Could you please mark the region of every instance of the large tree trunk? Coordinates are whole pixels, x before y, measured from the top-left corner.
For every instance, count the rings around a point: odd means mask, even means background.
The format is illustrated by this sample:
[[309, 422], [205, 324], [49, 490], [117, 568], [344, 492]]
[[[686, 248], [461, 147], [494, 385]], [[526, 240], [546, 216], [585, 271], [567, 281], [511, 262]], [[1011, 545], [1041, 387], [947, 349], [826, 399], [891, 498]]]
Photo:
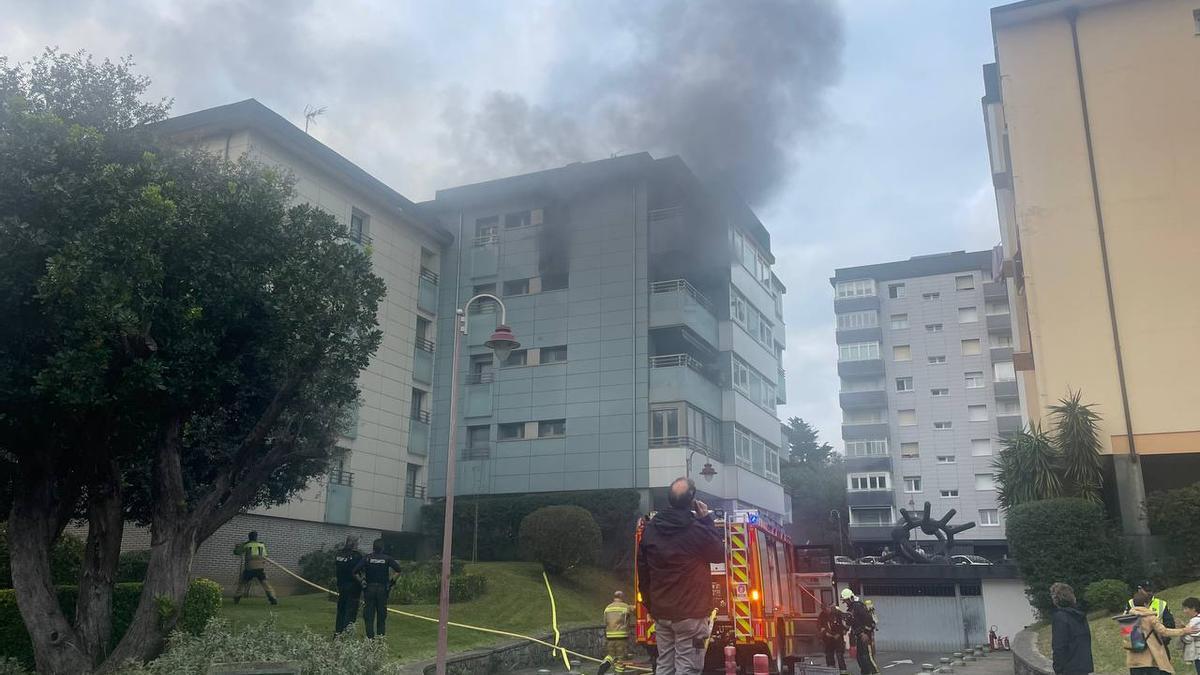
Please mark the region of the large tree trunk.
[[124, 522], [119, 473], [115, 464], [111, 464], [88, 488], [88, 517], [89, 527], [76, 607], [75, 626], [84, 650], [91, 655], [94, 663], [103, 661], [108, 652], [112, 636], [112, 600], [114, 583], [119, 560]]
[[27, 471], [18, 487], [9, 521], [8, 538], [13, 584], [20, 612], [32, 642], [37, 669], [40, 673], [67, 674], [91, 672], [92, 662], [71, 625], [62, 611], [52, 580], [49, 555], [51, 544], [57, 531], [57, 516], [58, 504], [51, 480], [45, 476], [29, 476]]

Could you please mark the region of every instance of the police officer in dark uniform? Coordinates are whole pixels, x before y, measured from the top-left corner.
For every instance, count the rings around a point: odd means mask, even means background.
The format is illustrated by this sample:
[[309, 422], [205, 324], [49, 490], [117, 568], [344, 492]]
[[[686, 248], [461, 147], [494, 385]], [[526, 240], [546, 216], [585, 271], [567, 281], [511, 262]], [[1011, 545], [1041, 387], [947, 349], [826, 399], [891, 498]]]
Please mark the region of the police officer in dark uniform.
[[356, 574], [361, 574], [364, 580], [364, 605], [363, 614], [365, 631], [368, 638], [383, 637], [386, 631], [387, 604], [391, 583], [391, 571], [400, 572], [401, 568], [397, 561], [383, 551], [384, 543], [382, 539], [378, 539], [373, 542], [373, 552], [360, 560], [355, 569]]
[[342, 548], [335, 553], [336, 584], [338, 595], [335, 634], [340, 634], [355, 621], [362, 593], [362, 583], [355, 575], [355, 571], [363, 557], [358, 548], [358, 536], [349, 535], [346, 539]]

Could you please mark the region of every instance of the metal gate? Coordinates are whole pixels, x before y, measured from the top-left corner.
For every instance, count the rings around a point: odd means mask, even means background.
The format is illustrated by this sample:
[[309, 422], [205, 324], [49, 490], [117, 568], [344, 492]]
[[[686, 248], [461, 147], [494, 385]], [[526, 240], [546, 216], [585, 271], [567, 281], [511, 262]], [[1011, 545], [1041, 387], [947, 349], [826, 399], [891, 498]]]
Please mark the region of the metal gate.
[[877, 584], [865, 583], [862, 596], [873, 601], [879, 625], [876, 641], [879, 650], [948, 651], [958, 650], [968, 644], [980, 644], [986, 642], [986, 624], [983, 601], [979, 584], [961, 584], [956, 594], [954, 583], [911, 584]]

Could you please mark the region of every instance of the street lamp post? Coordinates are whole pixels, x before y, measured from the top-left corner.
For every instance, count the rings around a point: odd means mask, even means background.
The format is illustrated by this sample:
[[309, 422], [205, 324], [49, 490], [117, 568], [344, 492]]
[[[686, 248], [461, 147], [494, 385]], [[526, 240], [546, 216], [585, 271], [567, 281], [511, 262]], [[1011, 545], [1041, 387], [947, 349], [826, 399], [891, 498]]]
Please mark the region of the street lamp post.
[[[708, 482], [711, 482], [713, 478], [717, 473], [710, 461], [706, 461], [699, 474]], [[685, 477], [690, 478], [690, 473], [692, 465], [692, 460], [695, 454], [701, 450], [698, 449], [691, 449], [688, 455], [685, 466]]]
[[468, 333], [468, 309], [473, 302], [485, 298], [490, 299], [497, 303], [500, 311], [500, 322], [485, 345], [493, 351], [497, 359], [502, 362], [520, 345], [506, 322], [506, 309], [501, 299], [493, 294], [481, 293], [469, 299], [460, 309], [456, 309], [451, 377], [449, 416], [450, 420], [446, 472], [446, 495], [441, 567], [438, 632], [436, 658], [436, 675], [445, 675], [447, 661], [450, 584], [455, 490], [458, 386], [462, 336]]

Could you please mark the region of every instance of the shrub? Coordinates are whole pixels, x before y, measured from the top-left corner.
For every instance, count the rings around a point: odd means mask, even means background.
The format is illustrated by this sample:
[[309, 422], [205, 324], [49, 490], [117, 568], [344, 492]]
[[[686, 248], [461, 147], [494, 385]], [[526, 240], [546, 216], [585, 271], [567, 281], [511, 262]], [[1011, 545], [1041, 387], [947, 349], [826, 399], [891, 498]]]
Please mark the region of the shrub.
[[482, 574], [466, 573], [451, 578], [450, 589], [450, 599], [451, 603], [470, 601], [485, 594], [487, 589], [487, 577]]
[[118, 582], [140, 582], [144, 581], [150, 558], [150, 550], [136, 550], [121, 553], [119, 557], [116, 580]]
[[1049, 588], [1053, 582], [1064, 582], [1076, 589], [1085, 589], [1091, 582], [1120, 576], [1122, 568], [1122, 549], [1100, 505], [1076, 498], [1062, 498], [1021, 504], [1007, 511], [1007, 532], [1011, 550], [1026, 584], [1026, 592], [1032, 605], [1045, 617], [1051, 608]]
[[1119, 579], [1104, 579], [1090, 583], [1086, 588], [1083, 595], [1084, 600], [1089, 610], [1095, 610], [1102, 609], [1115, 612], [1123, 610], [1132, 594], [1129, 585]]
[[222, 587], [215, 581], [203, 578], [197, 578], [190, 583], [184, 598], [182, 612], [176, 627], [181, 631], [194, 635], [199, 635], [204, 629], [210, 620], [218, 616], [222, 603]]
[[16, 659], [8, 657], [0, 657], [0, 675], [29, 675], [29, 671], [24, 666], [21, 662]]
[[[84, 544], [79, 538], [69, 533], [63, 533], [52, 549], [50, 558], [52, 580], [55, 585], [77, 584], [81, 568]], [[7, 542], [7, 523], [0, 523], [0, 589], [7, 589], [12, 587], [10, 560]]]
[[519, 535], [521, 550], [527, 558], [541, 563], [544, 569], [551, 574], [562, 574], [584, 564], [589, 564], [595, 561], [601, 542], [600, 530], [590, 513], [581, 507], [573, 506], [548, 506], [533, 512], [522, 520]]
[[421, 573], [400, 574], [390, 593], [389, 599], [393, 602], [404, 605], [425, 604], [433, 604], [439, 602], [440, 580], [439, 576]]
[[[335, 563], [336, 549], [332, 548], [328, 549], [322, 548], [303, 555], [299, 558], [299, 570], [302, 577], [329, 589], [336, 589]], [[306, 591], [312, 591], [311, 587], [303, 586]]]
[[[405, 566], [405, 571], [398, 576], [389, 596], [391, 602], [404, 605], [425, 604], [435, 604], [439, 601], [440, 587], [440, 565], [435, 566], [428, 562], [410, 563]], [[450, 601], [454, 603], [470, 601], [485, 594], [487, 590], [487, 579], [484, 575], [469, 573], [454, 573], [453, 562], [450, 586]], [[462, 570], [461, 565], [456, 568]]]
[[1180, 489], [1151, 493], [1146, 502], [1152, 533], [1163, 536], [1168, 560], [1166, 567], [1169, 574], [1182, 580], [1189, 580], [1200, 576], [1200, 564], [1197, 560], [1196, 551], [1200, 550], [1200, 483]]

